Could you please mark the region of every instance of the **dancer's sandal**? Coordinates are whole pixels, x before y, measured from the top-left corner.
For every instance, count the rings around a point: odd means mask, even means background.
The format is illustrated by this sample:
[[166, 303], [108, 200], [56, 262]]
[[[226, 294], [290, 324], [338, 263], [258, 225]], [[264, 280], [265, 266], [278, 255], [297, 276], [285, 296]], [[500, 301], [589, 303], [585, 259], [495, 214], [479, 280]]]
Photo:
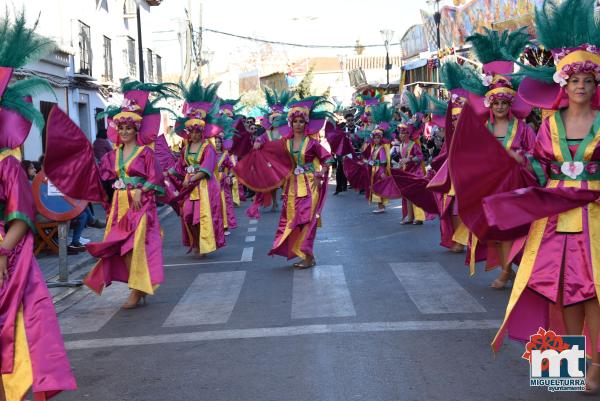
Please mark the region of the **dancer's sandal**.
[[515, 276], [516, 278], [516, 274], [515, 272], [511, 270], [510, 272], [504, 271], [502, 271], [498, 277], [494, 280], [490, 286], [495, 289], [501, 290], [505, 288], [510, 281], [514, 282]]
[[403, 219], [405, 220], [402, 220], [400, 224], [403, 225], [407, 225], [414, 224], [414, 220], [411, 220], [407, 218]]
[[299, 269], [305, 269], [314, 267], [316, 264], [316, 260], [314, 259], [311, 261], [307, 261], [305, 260], [301, 262], [294, 263], [293, 266], [294, 268]]
[[127, 301], [122, 305], [122, 309], [132, 309], [136, 308], [140, 306], [145, 306], [146, 304], [146, 294], [140, 291], [136, 290], [132, 290], [132, 291], [129, 296]]
[[[593, 382], [588, 380], [589, 378], [590, 377], [586, 377], [586, 387], [584, 391], [585, 394], [590, 395], [597, 395], [600, 391], [600, 381]], [[600, 363], [592, 363], [591, 365], [597, 368], [600, 368]]]

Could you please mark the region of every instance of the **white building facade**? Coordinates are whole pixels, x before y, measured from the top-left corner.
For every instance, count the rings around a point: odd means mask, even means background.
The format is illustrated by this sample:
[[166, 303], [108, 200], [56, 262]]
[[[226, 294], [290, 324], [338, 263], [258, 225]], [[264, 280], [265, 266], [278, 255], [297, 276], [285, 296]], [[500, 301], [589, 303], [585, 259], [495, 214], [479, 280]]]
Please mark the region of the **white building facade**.
[[[90, 141], [94, 140], [98, 131], [105, 128], [105, 121], [96, 119], [96, 115], [105, 109], [108, 104], [119, 104], [123, 96], [117, 92], [121, 79], [128, 77], [139, 80], [141, 68], [145, 82], [162, 82], [162, 59], [153, 43], [152, 27], [154, 18], [159, 18], [161, 0], [48, 0], [44, 1], [0, 0], [0, 8], [17, 14], [23, 6], [30, 26], [39, 18], [37, 31], [40, 35], [52, 38], [58, 45], [57, 50], [35, 63], [30, 64], [15, 72], [15, 78], [20, 79], [29, 76], [38, 76], [48, 79], [55, 92], [33, 97], [34, 104], [46, 118], [52, 106], [58, 105], [79, 125]], [[45, 151], [45, 134], [34, 126], [23, 148], [25, 160], [37, 160]], [[140, 64], [140, 49], [138, 41], [138, 7], [140, 20], [142, 42], [141, 49], [143, 62]]]

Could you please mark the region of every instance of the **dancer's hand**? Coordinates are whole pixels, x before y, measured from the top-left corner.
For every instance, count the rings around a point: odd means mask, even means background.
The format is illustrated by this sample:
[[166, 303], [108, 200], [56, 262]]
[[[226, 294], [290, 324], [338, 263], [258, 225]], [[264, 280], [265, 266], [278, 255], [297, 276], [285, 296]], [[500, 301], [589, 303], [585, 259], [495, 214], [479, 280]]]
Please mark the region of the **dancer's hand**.
[[516, 161], [520, 164], [521, 164], [525, 161], [524, 160], [523, 156], [516, 152], [512, 150], [508, 150], [509, 155]]
[[138, 211], [139, 210], [140, 210], [142, 206], [141, 202], [142, 192], [140, 189], [136, 189], [133, 191], [133, 195], [132, 198], [134, 210]]
[[263, 145], [261, 141], [258, 140], [254, 142], [253, 148], [256, 150], [260, 149], [262, 146]]
[[0, 259], [0, 287], [1, 289], [4, 283], [8, 278], [8, 269], [7, 271], [8, 260], [7, 256], [1, 254]]
[[183, 186], [186, 187], [188, 186], [190, 182], [189, 177], [187, 174], [186, 177], [185, 177], [183, 182]]

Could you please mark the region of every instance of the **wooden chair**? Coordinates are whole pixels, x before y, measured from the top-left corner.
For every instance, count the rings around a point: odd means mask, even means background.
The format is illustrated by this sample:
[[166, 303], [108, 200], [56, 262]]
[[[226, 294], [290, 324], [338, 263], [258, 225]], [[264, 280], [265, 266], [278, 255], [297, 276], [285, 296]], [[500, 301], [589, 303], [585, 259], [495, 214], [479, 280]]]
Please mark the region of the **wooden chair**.
[[36, 243], [34, 254], [37, 255], [43, 251], [50, 252], [56, 254], [59, 252], [58, 245], [58, 222], [47, 222], [43, 223], [39, 222], [34, 222], [37, 230]]

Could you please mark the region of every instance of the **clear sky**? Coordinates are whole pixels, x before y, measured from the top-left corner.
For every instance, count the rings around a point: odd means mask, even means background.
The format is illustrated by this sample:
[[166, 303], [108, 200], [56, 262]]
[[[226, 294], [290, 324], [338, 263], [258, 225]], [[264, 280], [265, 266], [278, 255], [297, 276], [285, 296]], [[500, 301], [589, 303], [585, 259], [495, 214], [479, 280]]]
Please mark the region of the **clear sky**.
[[[199, 5], [202, 4], [202, 22], [205, 27], [241, 35], [279, 41], [307, 44], [354, 45], [357, 39], [363, 44], [382, 44], [383, 40], [379, 30], [390, 29], [395, 31], [393, 42], [397, 42], [410, 26], [421, 23], [419, 9], [432, 10], [425, 0], [307, 0], [299, 1], [247, 0], [164, 0], [160, 7], [160, 21], [155, 23], [156, 31], [173, 29], [177, 27], [177, 17], [181, 18], [183, 7], [191, 7], [193, 19], [199, 15]], [[206, 31], [202, 49], [214, 52], [212, 63], [217, 68], [223, 68], [228, 63], [243, 63], [253, 53], [261, 52], [261, 47], [256, 42], [226, 37]], [[335, 56], [343, 54], [354, 54], [352, 49], [309, 50], [284, 46], [273, 46], [273, 50], [279, 55], [284, 54], [290, 58], [305, 56]], [[178, 58], [180, 52], [175, 33], [160, 33], [163, 58]], [[382, 47], [368, 50], [369, 54], [385, 54]], [[174, 62], [166, 62], [166, 69], [179, 68]], [[391, 52], [399, 52], [397, 45]]]

